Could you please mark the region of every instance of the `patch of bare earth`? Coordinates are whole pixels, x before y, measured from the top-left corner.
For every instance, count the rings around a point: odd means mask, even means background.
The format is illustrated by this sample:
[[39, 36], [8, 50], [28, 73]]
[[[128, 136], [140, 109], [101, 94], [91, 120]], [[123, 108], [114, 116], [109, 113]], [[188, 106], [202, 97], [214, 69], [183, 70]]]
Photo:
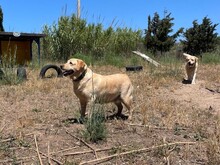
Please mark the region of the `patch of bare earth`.
[[210, 111], [214, 111], [217, 113], [219, 113], [220, 108], [220, 104], [219, 99], [220, 101], [220, 96], [219, 87], [213, 84], [213, 87], [207, 87], [205, 81], [199, 80], [194, 84], [195, 85], [178, 83], [176, 89], [172, 93], [172, 95], [171, 96], [169, 92], [167, 92], [168, 97], [172, 98], [181, 102], [183, 103], [181, 104], [188, 104], [201, 109], [209, 109]]
[[[199, 164], [218, 163], [219, 149], [219, 118], [220, 100], [219, 85], [220, 81], [217, 75], [214, 76], [209, 74], [210, 70], [213, 74], [217, 74], [219, 66], [201, 66], [198, 75], [197, 84], [193, 85], [185, 84], [181, 83], [182, 73], [176, 77], [164, 74], [159, 76], [150, 73], [150, 69], [146, 66], [144, 70], [139, 72], [127, 72], [132, 81], [135, 89], [134, 96], [134, 119], [130, 122], [122, 119], [106, 120], [107, 135], [106, 139], [97, 143], [87, 142], [83, 139], [82, 132], [85, 128], [83, 124], [73, 123], [71, 119], [79, 117], [79, 102], [72, 90], [72, 82], [67, 78], [58, 78], [38, 79], [38, 75], [39, 71], [27, 69], [28, 76], [28, 80], [19, 85], [13, 86], [0, 86], [0, 164], [98, 164], [146, 164], [150, 165], [165, 164]], [[109, 66], [99, 68], [94, 66], [93, 71], [103, 74], [109, 74], [121, 72], [125, 72], [124, 69], [120, 69]], [[106, 115], [110, 115], [115, 112], [112, 104], [103, 105]], [[126, 110], [123, 114], [129, 114]]]

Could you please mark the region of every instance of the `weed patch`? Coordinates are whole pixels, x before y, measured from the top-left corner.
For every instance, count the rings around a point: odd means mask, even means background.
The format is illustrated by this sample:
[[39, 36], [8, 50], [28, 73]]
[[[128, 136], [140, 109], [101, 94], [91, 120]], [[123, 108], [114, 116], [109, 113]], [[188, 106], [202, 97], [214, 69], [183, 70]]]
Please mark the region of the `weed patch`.
[[23, 77], [23, 75], [17, 73], [16, 57], [16, 53], [14, 56], [9, 56], [8, 58], [8, 55], [4, 55], [2, 58], [2, 62], [0, 64], [0, 84], [5, 85], [16, 85], [20, 83], [24, 80]]
[[217, 53], [213, 52], [211, 53], [205, 53], [202, 57], [202, 63], [207, 64], [219, 64], [220, 62], [220, 55]]
[[97, 108], [99, 109], [94, 108], [92, 114], [91, 113], [91, 117], [88, 118], [84, 125], [85, 125], [85, 130], [82, 131], [83, 136], [85, 140], [93, 142], [97, 142], [106, 138], [107, 134], [107, 132], [106, 127], [104, 122], [105, 120], [105, 115], [102, 109]]

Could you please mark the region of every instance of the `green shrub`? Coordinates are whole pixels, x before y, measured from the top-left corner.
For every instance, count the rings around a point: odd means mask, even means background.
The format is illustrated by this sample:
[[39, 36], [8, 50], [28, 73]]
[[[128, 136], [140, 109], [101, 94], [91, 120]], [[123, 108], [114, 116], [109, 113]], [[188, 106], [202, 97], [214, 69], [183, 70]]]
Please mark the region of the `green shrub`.
[[22, 82], [24, 80], [18, 76], [17, 75], [17, 71], [16, 58], [15, 54], [14, 56], [3, 55], [5, 56], [2, 56], [2, 62], [0, 64], [1, 71], [0, 72], [0, 84], [3, 85], [16, 85]]
[[104, 140], [105, 139], [107, 135], [107, 131], [106, 129], [105, 122], [104, 124], [105, 118], [104, 111], [101, 109], [94, 106], [93, 109], [93, 113], [92, 111], [91, 117], [89, 117], [87, 121], [86, 120], [84, 124], [85, 126], [85, 130], [82, 131], [82, 134], [86, 141], [96, 142], [100, 140]]

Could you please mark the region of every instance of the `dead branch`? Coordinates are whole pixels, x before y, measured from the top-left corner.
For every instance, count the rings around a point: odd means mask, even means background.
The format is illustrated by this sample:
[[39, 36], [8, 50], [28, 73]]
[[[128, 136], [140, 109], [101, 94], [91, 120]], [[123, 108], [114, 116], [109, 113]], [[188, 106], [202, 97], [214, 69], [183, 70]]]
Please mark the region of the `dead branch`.
[[[51, 157], [50, 158], [50, 159], [57, 163], [61, 165], [65, 163], [63, 163]], [[44, 153], [39, 151], [40, 155], [41, 154], [47, 158], [49, 157]], [[37, 152], [36, 149], [35, 151]]]
[[[85, 150], [87, 151], [76, 152], [63, 154], [63, 156], [76, 155], [85, 154], [86, 153], [90, 153], [94, 151], [92, 150]], [[113, 149], [113, 147], [110, 147], [102, 149], [97, 149], [96, 152], [106, 151], [109, 150]]]
[[[55, 162], [60, 165], [65, 164], [56, 159], [50, 156], [51, 157], [49, 158]], [[39, 152], [40, 154], [44, 156], [44, 157], [48, 159], [48, 155], [40, 151]], [[29, 148], [35, 151], [36, 153], [37, 151], [37, 150], [33, 148]], [[35, 155], [35, 157], [36, 157], [36, 156]], [[51, 164], [52, 164], [52, 163], [51, 162]]]
[[160, 64], [148, 56], [138, 51], [131, 51], [134, 53], [139, 56], [143, 58], [152, 64], [156, 66], [156, 67], [161, 66]]
[[1, 143], [12, 141], [16, 139], [13, 137], [11, 138], [5, 139], [0, 141], [0, 143]]
[[[15, 162], [17, 163], [22, 162], [26, 160], [36, 158], [36, 156], [32, 156], [30, 157], [26, 157], [16, 158], [17, 161]], [[13, 159], [6, 159], [4, 160], [0, 160], [0, 163], [6, 163], [12, 162], [16, 161]]]
[[70, 133], [67, 129], [66, 132], [66, 133], [75, 138], [84, 144], [91, 149], [92, 149], [92, 150], [94, 153], [97, 159], [98, 157], [95, 149], [83, 140]]
[[170, 129], [167, 127], [160, 127], [148, 125], [139, 124], [127, 123], [125, 121], [125, 124], [132, 126], [145, 127], [151, 129], [149, 128], [155, 129], [159, 129], [163, 130], [166, 129]]
[[52, 164], [50, 158], [50, 142], [48, 140], [48, 157], [47, 155], [48, 159], [48, 164], [51, 165]]
[[3, 131], [6, 125], [5, 123], [1, 129], [0, 128], [0, 133]]
[[40, 163], [42, 165], [43, 165], [42, 159], [41, 159], [38, 146], [37, 142], [36, 135], [34, 135], [35, 145], [36, 145], [36, 149]]
[[204, 88], [213, 93], [218, 92], [210, 88], [206, 87]]
[[52, 155], [55, 155], [59, 153], [68, 151], [79, 147], [72, 147], [70, 148], [61, 150], [49, 153]]
[[36, 133], [29, 133], [27, 134], [23, 135], [25, 136], [31, 136], [35, 134]]
[[165, 147], [175, 145], [191, 145], [197, 143], [195, 142], [175, 142], [173, 143], [169, 143], [156, 146], [148, 147], [150, 148], [145, 148], [134, 150], [124, 152], [117, 154], [115, 154], [108, 156], [97, 159], [92, 160], [80, 163], [80, 165], [82, 165], [94, 163], [101, 162], [114, 158], [114, 157], [126, 155], [138, 152], [150, 151], [161, 147]]

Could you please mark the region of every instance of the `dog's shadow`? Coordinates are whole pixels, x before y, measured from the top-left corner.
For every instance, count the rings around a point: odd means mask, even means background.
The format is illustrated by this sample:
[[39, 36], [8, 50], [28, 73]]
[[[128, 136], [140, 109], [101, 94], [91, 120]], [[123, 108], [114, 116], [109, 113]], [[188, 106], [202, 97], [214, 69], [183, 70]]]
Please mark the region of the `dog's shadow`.
[[184, 84], [191, 84], [193, 82], [190, 80], [183, 79], [182, 82]]
[[62, 123], [75, 124], [83, 124], [83, 122], [80, 118], [76, 119], [78, 118], [68, 118], [63, 120], [62, 119]]
[[[88, 119], [88, 118], [83, 119], [81, 118], [69, 118], [62, 120], [62, 123], [75, 124], [81, 124], [85, 123]], [[128, 118], [128, 116], [122, 114], [118, 115], [117, 114], [113, 114], [113, 115], [108, 116], [104, 118], [103, 117], [103, 121], [112, 120], [116, 120], [114, 119], [119, 120], [127, 120]]]
[[121, 120], [127, 120], [128, 118], [129, 117], [123, 114], [117, 115], [119, 114], [114, 114], [109, 116], [108, 117], [107, 115], [106, 120], [116, 120], [114, 119]]

